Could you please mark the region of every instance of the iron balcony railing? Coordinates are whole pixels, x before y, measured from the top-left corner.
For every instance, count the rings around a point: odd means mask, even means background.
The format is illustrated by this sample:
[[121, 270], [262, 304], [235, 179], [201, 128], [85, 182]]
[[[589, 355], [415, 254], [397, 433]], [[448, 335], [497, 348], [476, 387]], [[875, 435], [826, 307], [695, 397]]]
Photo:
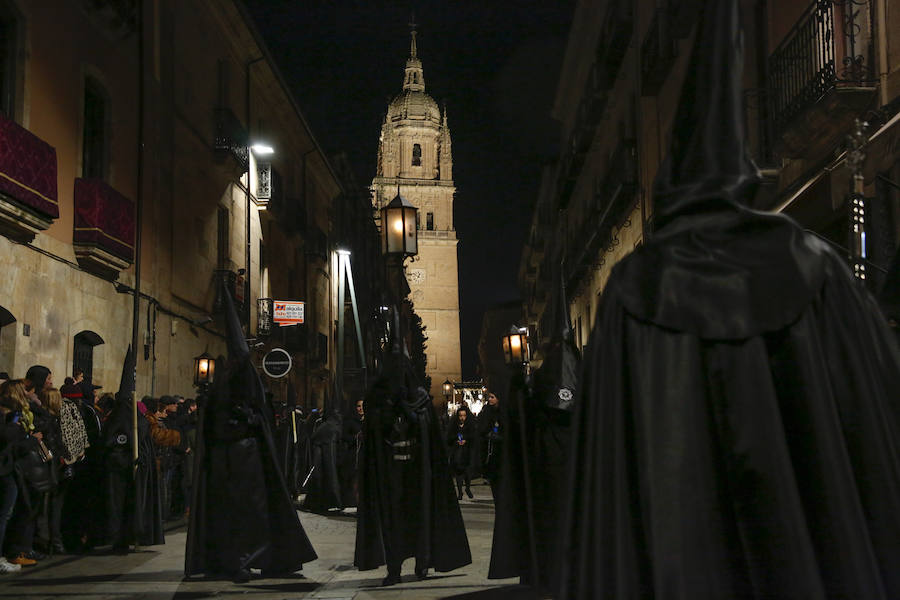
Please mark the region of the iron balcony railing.
[[872, 81], [871, 54], [872, 39], [871, 30], [871, 9], [869, 0], [815, 0], [768, 59], [768, 92], [775, 133], [781, 133], [793, 119], [835, 87], [844, 86], [863, 86]]

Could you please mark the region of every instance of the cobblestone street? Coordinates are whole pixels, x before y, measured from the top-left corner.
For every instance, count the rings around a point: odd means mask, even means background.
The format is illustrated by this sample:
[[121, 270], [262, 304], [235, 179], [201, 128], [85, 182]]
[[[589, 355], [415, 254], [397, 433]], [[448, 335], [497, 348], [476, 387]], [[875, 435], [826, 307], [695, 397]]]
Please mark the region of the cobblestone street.
[[185, 581], [182, 574], [186, 529], [183, 525], [168, 531], [165, 545], [149, 548], [124, 556], [109, 555], [65, 556], [51, 558], [16, 575], [7, 575], [0, 579], [0, 598], [20, 598], [32, 600], [47, 598], [110, 599], [136, 598], [157, 600], [239, 596], [254, 599], [308, 598], [349, 599], [417, 599], [456, 598], [460, 599], [529, 598], [514, 580], [487, 581], [494, 513], [489, 488], [484, 485], [473, 485], [474, 500], [464, 499], [461, 503], [474, 562], [465, 568], [449, 573], [434, 573], [424, 581], [418, 581], [412, 573], [412, 559], [404, 563], [403, 584], [383, 589], [379, 585], [386, 569], [360, 572], [352, 565], [356, 519], [351, 515], [323, 516], [302, 512], [301, 520], [319, 556], [319, 560], [304, 566], [303, 573], [287, 579], [254, 579], [240, 586], [227, 581], [196, 579]]

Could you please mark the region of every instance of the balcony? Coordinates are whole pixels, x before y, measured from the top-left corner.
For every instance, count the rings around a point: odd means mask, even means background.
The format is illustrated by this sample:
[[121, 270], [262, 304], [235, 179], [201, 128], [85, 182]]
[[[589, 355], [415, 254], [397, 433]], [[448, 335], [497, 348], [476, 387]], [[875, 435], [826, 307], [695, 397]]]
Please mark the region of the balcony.
[[131, 265], [134, 261], [135, 219], [135, 203], [101, 180], [77, 178], [74, 185], [74, 201], [75, 209], [73, 243], [76, 259], [84, 269], [108, 279], [115, 280], [121, 271]]
[[230, 108], [222, 107], [214, 109], [214, 127], [215, 131], [213, 146], [218, 160], [223, 161], [230, 157], [235, 162], [235, 166], [242, 172], [247, 169], [249, 154], [248, 144], [249, 136], [243, 125]]
[[225, 299], [222, 294], [227, 292], [231, 294], [233, 302], [242, 322], [245, 320], [244, 309], [245, 284], [243, 275], [230, 270], [222, 269], [214, 270], [214, 275], [217, 291], [214, 306], [214, 312], [220, 312], [224, 310], [225, 306]]
[[768, 60], [768, 84], [769, 114], [772, 119], [776, 153], [790, 157], [803, 156], [810, 147], [828, 150], [841, 141], [853, 122], [870, 104], [876, 92], [872, 61], [871, 8], [866, 0], [856, 0], [850, 3], [814, 1]]
[[637, 168], [636, 142], [630, 138], [621, 141], [612, 154], [605, 175], [596, 185], [593, 205], [587, 215], [578, 234], [571, 238], [566, 251], [566, 272], [567, 288], [575, 290], [593, 265], [603, 262], [603, 252], [615, 245], [616, 241], [612, 236], [613, 230], [624, 222], [633, 208], [638, 179]]
[[670, 14], [668, 8], [657, 8], [641, 46], [641, 62], [642, 96], [656, 96], [667, 78], [677, 57], [677, 44], [670, 23]]
[[284, 202], [284, 188], [280, 174], [273, 166], [270, 162], [259, 162], [257, 165], [257, 175], [258, 179], [256, 199], [258, 208], [266, 209], [271, 206], [276, 207]]
[[46, 230], [59, 215], [57, 187], [57, 164], [56, 149], [16, 123], [0, 115], [0, 138], [3, 142], [0, 146], [0, 234], [20, 242], [30, 242], [39, 231]]

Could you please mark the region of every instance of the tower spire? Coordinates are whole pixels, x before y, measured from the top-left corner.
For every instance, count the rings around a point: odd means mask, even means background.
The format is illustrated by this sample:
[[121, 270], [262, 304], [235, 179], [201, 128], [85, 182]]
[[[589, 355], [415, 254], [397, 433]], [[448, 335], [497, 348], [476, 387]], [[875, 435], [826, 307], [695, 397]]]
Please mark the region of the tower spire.
[[416, 58], [417, 56], [416, 38], [417, 32], [417, 25], [415, 21], [415, 16], [413, 11], [409, 25], [410, 29], [411, 41], [410, 54], [411, 58]]
[[414, 13], [409, 24], [411, 37], [410, 46], [410, 55], [406, 62], [405, 74], [403, 88], [405, 90], [421, 92], [425, 90], [424, 79], [424, 75], [421, 61], [417, 56], [417, 26]]

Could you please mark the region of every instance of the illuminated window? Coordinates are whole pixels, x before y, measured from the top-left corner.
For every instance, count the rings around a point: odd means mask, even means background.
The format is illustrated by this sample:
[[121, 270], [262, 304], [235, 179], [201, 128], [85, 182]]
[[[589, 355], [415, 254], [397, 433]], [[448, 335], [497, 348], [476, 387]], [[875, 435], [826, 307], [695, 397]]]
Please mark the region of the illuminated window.
[[420, 144], [414, 144], [412, 154], [412, 166], [421, 166], [421, 160], [422, 152]]

